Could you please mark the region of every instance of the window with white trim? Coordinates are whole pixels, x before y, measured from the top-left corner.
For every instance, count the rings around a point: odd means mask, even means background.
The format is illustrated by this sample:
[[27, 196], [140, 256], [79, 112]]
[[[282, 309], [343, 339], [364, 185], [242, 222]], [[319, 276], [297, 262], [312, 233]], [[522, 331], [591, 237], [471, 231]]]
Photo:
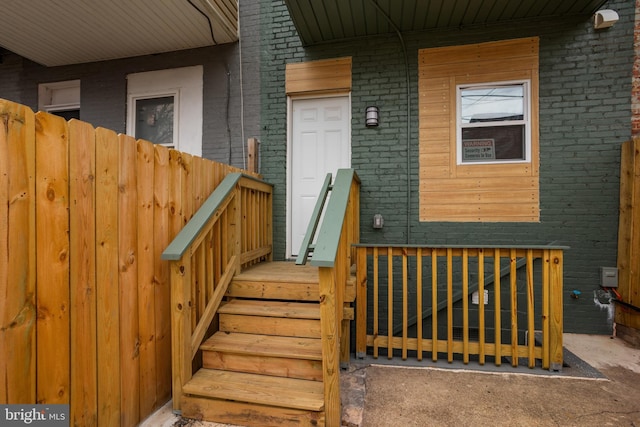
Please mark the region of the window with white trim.
[[530, 85], [529, 81], [518, 81], [471, 85], [457, 85], [457, 164], [478, 164], [531, 162]]
[[80, 119], [80, 80], [65, 81], [39, 84], [38, 89], [38, 110], [45, 111], [60, 116], [68, 120], [73, 118]]

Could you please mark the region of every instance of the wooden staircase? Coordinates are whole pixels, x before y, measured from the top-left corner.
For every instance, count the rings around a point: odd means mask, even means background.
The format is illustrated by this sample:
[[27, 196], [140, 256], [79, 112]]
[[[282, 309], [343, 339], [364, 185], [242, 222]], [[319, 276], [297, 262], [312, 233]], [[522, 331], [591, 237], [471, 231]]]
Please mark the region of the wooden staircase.
[[183, 387], [182, 413], [184, 417], [245, 426], [317, 426], [325, 424], [320, 314], [317, 267], [296, 265], [286, 262], [270, 262], [260, 264], [235, 276], [228, 288], [225, 300], [219, 309], [218, 331], [202, 344], [202, 366]]

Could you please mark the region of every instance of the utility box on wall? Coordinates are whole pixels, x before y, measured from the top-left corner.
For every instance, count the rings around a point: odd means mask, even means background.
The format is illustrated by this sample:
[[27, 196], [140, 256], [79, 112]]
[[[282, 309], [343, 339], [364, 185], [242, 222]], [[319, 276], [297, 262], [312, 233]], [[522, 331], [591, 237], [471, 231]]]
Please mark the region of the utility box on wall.
[[618, 288], [618, 269], [615, 267], [601, 267], [601, 287], [606, 288]]

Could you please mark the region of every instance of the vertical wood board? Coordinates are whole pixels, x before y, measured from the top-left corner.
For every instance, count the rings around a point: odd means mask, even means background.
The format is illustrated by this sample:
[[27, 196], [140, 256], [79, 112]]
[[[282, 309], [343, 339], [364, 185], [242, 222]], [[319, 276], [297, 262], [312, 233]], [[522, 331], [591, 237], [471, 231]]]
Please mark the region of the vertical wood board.
[[120, 384], [121, 373], [120, 356], [120, 331], [119, 327], [120, 317], [118, 268], [118, 177], [119, 167], [118, 142], [116, 133], [102, 128], [97, 128], [95, 141], [96, 159], [95, 217], [96, 225], [96, 296], [97, 311], [96, 316], [97, 326], [97, 381], [98, 421], [99, 425], [119, 426], [121, 409], [120, 402], [121, 389]]
[[71, 423], [78, 425], [95, 425], [97, 421], [97, 357], [96, 328], [95, 237], [96, 233], [95, 212], [95, 131], [89, 124], [72, 119], [69, 123], [70, 213], [70, 266], [71, 316]]
[[68, 124], [63, 118], [39, 111], [36, 115], [36, 210], [47, 214], [36, 216], [37, 238], [37, 283], [37, 308], [38, 312], [37, 329], [37, 402], [45, 404], [68, 404], [70, 397], [70, 321], [69, 266], [69, 205]]
[[0, 213], [0, 238], [3, 243], [0, 249], [0, 352], [3, 356], [0, 360], [0, 403], [34, 403], [36, 398], [36, 382], [35, 369], [36, 355], [35, 328], [36, 324], [35, 297], [36, 286], [35, 261], [35, 114], [25, 106], [3, 101], [0, 105], [0, 201], [3, 207]]

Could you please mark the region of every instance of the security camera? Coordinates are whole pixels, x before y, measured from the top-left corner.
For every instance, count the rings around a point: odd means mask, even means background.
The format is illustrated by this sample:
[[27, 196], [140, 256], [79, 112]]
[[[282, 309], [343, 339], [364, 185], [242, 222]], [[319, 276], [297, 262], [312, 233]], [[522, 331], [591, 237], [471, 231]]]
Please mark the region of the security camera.
[[594, 29], [602, 29], [607, 28], [612, 26], [619, 20], [619, 16], [617, 12], [609, 9], [604, 9], [606, 10], [601, 10], [597, 11], [594, 15]]

